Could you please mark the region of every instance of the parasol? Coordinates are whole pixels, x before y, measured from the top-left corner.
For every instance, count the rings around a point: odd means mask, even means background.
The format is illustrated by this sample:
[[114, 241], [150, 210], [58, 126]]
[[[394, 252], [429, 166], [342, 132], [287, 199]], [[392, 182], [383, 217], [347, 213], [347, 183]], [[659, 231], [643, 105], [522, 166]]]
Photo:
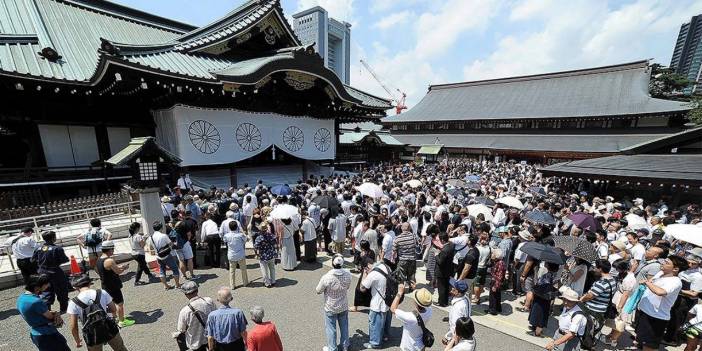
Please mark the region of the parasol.
[[486, 221], [490, 221], [493, 219], [492, 210], [483, 204], [475, 204], [467, 206], [467, 209], [470, 215], [475, 217], [476, 216], [481, 213], [482, 213]]
[[477, 182], [481, 180], [480, 176], [476, 175], [470, 175], [465, 178], [465, 179], [470, 182]]
[[272, 187], [270, 190], [271, 193], [278, 196], [284, 196], [291, 195], [293, 192], [291, 188], [286, 184], [280, 184]]
[[524, 208], [524, 206], [520, 200], [515, 197], [511, 196], [506, 196], [496, 200], [497, 203], [500, 203], [506, 205], [506, 206], [515, 208], [520, 210]]
[[320, 195], [312, 199], [312, 202], [317, 204], [318, 205], [322, 208], [332, 209], [336, 209], [339, 207], [339, 203], [337, 199], [333, 197], [326, 195]]
[[631, 213], [632, 214], [629, 214], [624, 217], [627, 221], [628, 223], [628, 227], [633, 230], [637, 230], [648, 226], [648, 224], [644, 218], [635, 214]]
[[456, 188], [452, 188], [447, 190], [446, 189], [446, 193], [454, 197], [462, 196], [464, 195], [464, 191], [461, 189]]
[[411, 187], [412, 188], [418, 188], [422, 186], [422, 182], [418, 180], [414, 179], [405, 182], [405, 184]]
[[578, 237], [567, 235], [569, 236], [555, 236], [554, 238], [555, 247], [560, 248], [571, 255], [582, 259], [591, 263], [598, 259], [598, 255], [592, 244], [585, 240]]
[[482, 204], [488, 206], [493, 206], [495, 205], [495, 201], [489, 198], [485, 197], [476, 197], [474, 200], [475, 203]]
[[449, 185], [457, 188], [464, 187], [466, 186], [466, 182], [462, 180], [458, 179], [450, 179], [445, 182]]
[[538, 210], [532, 210], [525, 215], [525, 219], [533, 223], [545, 225], [556, 225], [556, 220], [552, 215], [547, 212], [542, 211]]
[[698, 246], [702, 246], [702, 227], [696, 225], [690, 224], [672, 224], [665, 227], [665, 233], [672, 236], [676, 239], [682, 241]]
[[542, 197], [547, 195], [543, 187], [530, 187], [528, 190], [535, 195]]
[[465, 188], [473, 190], [480, 190], [481, 188], [480, 184], [475, 182], [468, 182], [465, 186]]
[[568, 217], [574, 224], [585, 231], [590, 231], [588, 232], [594, 233], [601, 228], [600, 223], [590, 214], [582, 212], [575, 212]]
[[298, 214], [298, 208], [294, 206], [286, 204], [277, 205], [271, 212], [270, 215], [271, 218], [280, 219], [292, 218]]
[[527, 242], [522, 245], [520, 249], [521, 251], [537, 260], [559, 264], [565, 264], [566, 258], [562, 252], [556, 248], [539, 243], [533, 242]]
[[380, 186], [376, 184], [368, 182], [366, 182], [355, 188], [363, 195], [373, 198], [379, 198], [383, 196], [384, 195], [383, 191]]

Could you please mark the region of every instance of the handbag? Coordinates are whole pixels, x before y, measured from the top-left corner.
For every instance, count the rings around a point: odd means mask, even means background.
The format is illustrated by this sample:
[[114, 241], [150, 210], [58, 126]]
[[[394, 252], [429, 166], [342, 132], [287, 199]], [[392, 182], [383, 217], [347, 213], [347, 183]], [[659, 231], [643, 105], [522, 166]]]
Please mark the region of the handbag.
[[623, 313], [630, 314], [632, 314], [638, 305], [644, 293], [647, 288], [645, 285], [640, 285], [636, 291], [630, 296], [625, 305], [623, 309]]
[[435, 341], [435, 339], [433, 333], [426, 328], [423, 321], [421, 317], [417, 311], [413, 311], [413, 313], [422, 331], [422, 341], [424, 345], [427, 349], [432, 347]]

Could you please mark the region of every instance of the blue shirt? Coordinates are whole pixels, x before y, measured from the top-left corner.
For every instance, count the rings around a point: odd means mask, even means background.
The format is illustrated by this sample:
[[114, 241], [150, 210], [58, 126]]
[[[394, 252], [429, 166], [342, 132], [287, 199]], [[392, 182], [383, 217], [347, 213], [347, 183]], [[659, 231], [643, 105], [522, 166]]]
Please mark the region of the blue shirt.
[[224, 235], [224, 241], [227, 245], [228, 250], [227, 251], [228, 261], [239, 261], [245, 259], [245, 245], [247, 238], [245, 235], [240, 232], [230, 232]]
[[187, 210], [191, 211], [191, 215], [194, 220], [199, 221], [202, 212], [201, 208], [196, 204], [198, 203], [192, 202], [194, 203], [187, 204], [186, 207], [186, 212]]
[[31, 328], [31, 335], [39, 336], [40, 335], [49, 335], [58, 333], [57, 329], [53, 326], [53, 322], [42, 315], [48, 311], [46, 304], [37, 296], [33, 294], [23, 293], [18, 297], [16, 306], [19, 312], [27, 323]]
[[240, 309], [227, 306], [222, 306], [209, 314], [207, 320], [206, 335], [214, 338], [219, 343], [230, 343], [242, 338], [241, 337], [241, 333], [245, 331], [247, 327], [247, 321], [244, 314]]

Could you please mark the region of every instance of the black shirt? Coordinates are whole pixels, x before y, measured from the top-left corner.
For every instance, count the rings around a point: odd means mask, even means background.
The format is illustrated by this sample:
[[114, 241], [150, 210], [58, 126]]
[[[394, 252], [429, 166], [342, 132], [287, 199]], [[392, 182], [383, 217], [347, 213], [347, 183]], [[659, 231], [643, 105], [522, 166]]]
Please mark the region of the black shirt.
[[467, 251], [464, 261], [466, 265], [470, 265], [470, 269], [468, 272], [467, 279], [473, 279], [476, 277], [477, 273], [480, 253], [478, 249], [474, 246]]

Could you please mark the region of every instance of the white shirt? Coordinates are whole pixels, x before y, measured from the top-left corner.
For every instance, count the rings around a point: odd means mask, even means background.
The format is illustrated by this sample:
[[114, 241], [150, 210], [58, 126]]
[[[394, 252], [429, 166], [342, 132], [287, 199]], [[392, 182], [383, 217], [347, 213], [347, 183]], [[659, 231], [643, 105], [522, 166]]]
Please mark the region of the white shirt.
[[201, 239], [204, 243], [206, 237], [209, 235], [219, 235], [219, 228], [218, 228], [216, 223], [211, 219], [209, 219], [202, 223], [201, 230]]
[[[372, 298], [370, 304], [370, 309], [375, 312], [387, 312], [390, 308], [385, 304], [383, 296], [385, 296], [387, 279], [380, 273], [376, 271], [371, 271], [361, 283], [364, 288], [370, 290]], [[389, 274], [389, 268], [384, 264], [379, 264], [375, 266], [387, 274]]]
[[[423, 333], [421, 328], [418, 324], [414, 313], [397, 309], [395, 313], [396, 318], [402, 322], [403, 326], [403, 330], [400, 347], [401, 351], [421, 351], [424, 347], [422, 340]], [[432, 308], [427, 308], [424, 313], [420, 314], [420, 316], [426, 326], [432, 314]]]
[[682, 283], [679, 277], [675, 276], [669, 277], [662, 277], [664, 272], [660, 271], [653, 278], [653, 284], [663, 289], [668, 293], [664, 296], [659, 296], [654, 294], [650, 289], [646, 289], [642, 297], [638, 306], [638, 309], [652, 317], [664, 320], [670, 320], [670, 311], [682, 287]]
[[470, 302], [465, 295], [460, 298], [453, 298], [451, 302], [451, 306], [449, 310], [449, 329], [445, 336], [446, 340], [451, 340], [451, 339], [455, 333], [455, 325], [457, 320], [462, 317], [471, 318], [471, 309]]
[[142, 245], [140, 244], [144, 242], [144, 235], [141, 233], [136, 233], [130, 237], [130, 244], [132, 252], [132, 255], [144, 255], [145, 253], [144, 249]]
[[569, 310], [564, 309], [558, 319], [559, 326], [559, 330], [566, 332], [570, 331], [577, 336], [581, 336], [584, 334], [587, 321], [584, 315], [573, 316], [574, 312], [582, 311], [579, 306], [575, 305], [574, 307]]
[[242, 230], [241, 223], [231, 218], [228, 218], [223, 221], [222, 222], [219, 229], [219, 234], [222, 238], [227, 234], [231, 232], [230, 228], [229, 227], [230, 222], [234, 221], [238, 222], [237, 223], [238, 232]]
[[690, 322], [693, 326], [697, 324], [702, 324], [702, 305], [698, 304], [696, 304], [696, 305], [692, 307], [688, 313], [693, 315], [696, 317], [693, 317], [690, 321]]
[[[468, 244], [469, 236], [468, 234], [465, 234], [449, 239], [455, 245], [455, 253], [453, 259], [453, 264], [458, 264], [458, 259], [464, 257], [467, 253], [470, 248]], [[457, 251], [456, 249], [461, 249]]]
[[631, 272], [627, 272], [627, 274], [623, 280], [621, 284], [619, 284], [618, 288], [615, 293], [612, 299], [612, 303], [616, 305], [615, 306], [619, 304], [622, 295], [627, 292], [631, 294], [634, 289], [638, 287], [638, 283], [636, 280], [635, 275]]
[[[22, 232], [19, 236], [15, 236], [8, 239], [5, 244], [7, 246], [11, 246], [13, 255], [15, 255], [16, 259], [21, 259], [32, 258], [34, 250], [40, 246], [31, 236], [25, 236]], [[13, 245], [12, 241], [16, 239], [17, 239]]]
[[311, 218], [307, 218], [303, 221], [302, 225], [303, 237], [303, 241], [311, 241], [315, 240], [317, 236], [315, 228], [315, 224], [313, 220]]
[[192, 182], [189, 177], [190, 176], [184, 176], [186, 177], [182, 177], [178, 178], [177, 184], [179, 188], [184, 189], [192, 189]]
[[[88, 306], [92, 304], [96, 297], [96, 290], [92, 289], [88, 289], [80, 292], [77, 296], [78, 300], [79, 300]], [[67, 307], [67, 313], [71, 315], [77, 315], [80, 321], [83, 322], [83, 309], [76, 304], [71, 298]], [[108, 314], [108, 316], [112, 316], [111, 315], [107, 306], [112, 302], [112, 298], [107, 291], [101, 289], [100, 303], [102, 307]]]
[[[253, 199], [252, 202], [248, 203], [244, 203], [243, 208], [243, 215], [249, 217], [253, 215], [253, 208], [254, 210]], [[254, 197], [250, 195], [246, 195], [252, 197]]]
[[[158, 250], [172, 244], [172, 243], [168, 235], [158, 231], [155, 231], [148, 242], [146, 243], [153, 247], [154, 251], [158, 252]], [[175, 250], [171, 250], [171, 256], [176, 255]], [[169, 257], [160, 258], [157, 254], [157, 259], [164, 260]]]
[[596, 243], [596, 246], [595, 246], [597, 254], [598, 254], [599, 258], [604, 259], [608, 258], [609, 252], [608, 247], [608, 243], [604, 242], [600, 243]]
[[469, 340], [465, 339], [461, 339], [458, 343], [451, 348], [451, 351], [474, 351], [476, 348], [476, 342], [474, 338]]
[[393, 263], [393, 243], [395, 238], [395, 234], [394, 231], [389, 231], [384, 234], [382, 242], [383, 258], [388, 260]]
[[161, 203], [161, 206], [164, 218], [165, 217], [169, 217], [169, 219], [171, 215], [171, 211], [175, 209], [174, 205], [171, 203]]
[[697, 292], [702, 292], [702, 273], [700, 272], [700, 268], [692, 268], [680, 273], [679, 276], [681, 280], [686, 281], [690, 283], [690, 290]]
[[506, 221], [506, 216], [503, 209], [499, 208], [495, 211], [494, 217], [493, 215], [492, 224], [496, 227], [500, 227], [498, 226], [504, 225], [505, 219]]
[[632, 246], [630, 249], [631, 255], [632, 253], [632, 258], [641, 262], [644, 262], [645, 248], [641, 243], [637, 243], [637, 244]]
[[515, 255], [514, 257], [515, 261], [519, 261], [521, 263], [525, 263], [527, 259], [527, 255], [522, 251], [519, 249], [526, 243], [522, 242], [520, 243], [519, 243], [515, 251]]
[[340, 214], [334, 219], [329, 221], [328, 229], [330, 230], [330, 234], [335, 242], [344, 242], [346, 235], [346, 223], [347, 219], [345, 215]]

